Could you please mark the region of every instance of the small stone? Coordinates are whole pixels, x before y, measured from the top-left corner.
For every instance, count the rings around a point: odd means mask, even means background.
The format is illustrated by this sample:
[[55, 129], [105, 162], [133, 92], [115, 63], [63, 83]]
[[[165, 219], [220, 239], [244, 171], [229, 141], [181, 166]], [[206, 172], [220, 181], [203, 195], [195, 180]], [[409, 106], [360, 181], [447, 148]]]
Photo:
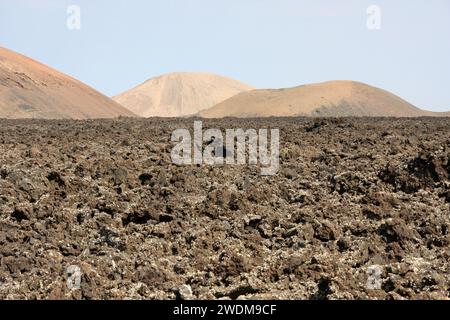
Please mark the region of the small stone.
[[316, 238], [324, 242], [337, 239], [338, 233], [336, 225], [328, 221], [323, 221], [320, 225], [315, 228], [315, 234], [314, 234]]
[[182, 284], [178, 289], [178, 294], [180, 299], [183, 300], [193, 300], [194, 298], [190, 285]]
[[293, 179], [297, 177], [297, 174], [293, 169], [289, 168], [283, 168], [282, 170], [282, 174], [288, 179]]
[[337, 242], [338, 250], [341, 252], [348, 250], [350, 248], [350, 244], [348, 240], [349, 239], [344, 238], [340, 238]]
[[31, 204], [27, 203], [24, 203], [16, 205], [11, 215], [11, 217], [20, 222], [23, 220], [30, 220], [31, 217], [33, 212], [33, 208]]
[[112, 170], [112, 172], [113, 180], [115, 185], [119, 185], [125, 183], [127, 179], [128, 175], [128, 173], [125, 169], [121, 168], [116, 168]]
[[39, 156], [40, 156], [41, 152], [35, 147], [31, 147], [28, 151], [27, 149], [26, 156], [31, 158], [35, 158]]
[[416, 236], [413, 230], [406, 224], [404, 220], [400, 219], [392, 219], [383, 224], [379, 229], [378, 233], [385, 238], [388, 243], [392, 242], [396, 242], [403, 243], [406, 241], [414, 239]]

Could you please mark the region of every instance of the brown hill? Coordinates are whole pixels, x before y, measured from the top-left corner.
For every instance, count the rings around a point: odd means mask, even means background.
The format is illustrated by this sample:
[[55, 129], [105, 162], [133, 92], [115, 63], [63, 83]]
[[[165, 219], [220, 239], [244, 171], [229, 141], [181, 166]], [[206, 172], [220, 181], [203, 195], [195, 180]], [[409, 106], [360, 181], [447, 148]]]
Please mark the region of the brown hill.
[[120, 105], [86, 85], [45, 65], [7, 49], [0, 47], [0, 118], [76, 119], [111, 118], [122, 116], [135, 116], [134, 114]]
[[239, 94], [209, 109], [202, 111], [198, 115], [205, 118], [238, 117], [303, 116], [326, 117], [330, 116], [337, 117], [349, 116], [359, 117], [363, 116], [402, 117], [435, 116], [448, 116], [448, 113], [435, 113], [422, 110], [393, 94], [386, 91], [362, 83], [350, 81], [332, 81], [323, 83], [307, 85], [287, 89], [267, 90], [255, 90]]
[[235, 80], [212, 74], [204, 73], [173, 73], [164, 75], [150, 79], [140, 85], [112, 98], [117, 102], [140, 116], [147, 117], [157, 116], [162, 117], [181, 117], [195, 114], [200, 111], [211, 107], [239, 93], [253, 89], [252, 87]]

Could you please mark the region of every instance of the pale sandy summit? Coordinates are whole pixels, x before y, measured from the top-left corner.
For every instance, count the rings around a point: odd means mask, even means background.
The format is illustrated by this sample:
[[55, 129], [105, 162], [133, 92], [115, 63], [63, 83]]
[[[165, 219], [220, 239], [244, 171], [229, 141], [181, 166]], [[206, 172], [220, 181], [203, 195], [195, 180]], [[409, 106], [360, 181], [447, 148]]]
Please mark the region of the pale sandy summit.
[[159, 76], [148, 80], [134, 88], [112, 98], [113, 99], [136, 114], [143, 117], [181, 117], [195, 114], [202, 110], [209, 108], [239, 93], [251, 90], [254, 88], [235, 80], [213, 74], [203, 73], [179, 72]]
[[349, 81], [330, 81], [322, 83], [306, 85], [287, 89], [279, 89], [257, 90], [241, 93], [209, 109], [199, 112], [199, 116], [207, 118], [238, 117], [269, 117], [274, 116], [278, 117], [301, 116], [324, 117], [360, 117], [364, 116], [379, 117], [409, 117], [432, 116], [450, 116], [450, 113], [439, 113], [422, 110], [416, 107], [392, 93], [359, 82]]
[[23, 118], [52, 119], [80, 119], [113, 118], [120, 116], [135, 116], [134, 114], [111, 99], [79, 81], [31, 59], [7, 49], [0, 47], [0, 118], [17, 119]]

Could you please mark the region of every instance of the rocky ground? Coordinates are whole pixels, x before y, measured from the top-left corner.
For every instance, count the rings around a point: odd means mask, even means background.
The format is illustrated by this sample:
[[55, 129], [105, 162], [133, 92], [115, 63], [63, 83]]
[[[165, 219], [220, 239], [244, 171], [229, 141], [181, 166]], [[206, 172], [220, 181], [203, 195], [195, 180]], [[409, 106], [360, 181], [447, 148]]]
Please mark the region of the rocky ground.
[[0, 120], [0, 299], [7, 299], [368, 299], [448, 299], [450, 294], [450, 119], [270, 119], [205, 121], [204, 126], [223, 128], [280, 128], [281, 171], [275, 176], [262, 177], [257, 166], [176, 166], [171, 163], [171, 131], [177, 128], [193, 128], [193, 119], [176, 120], [30, 121]]

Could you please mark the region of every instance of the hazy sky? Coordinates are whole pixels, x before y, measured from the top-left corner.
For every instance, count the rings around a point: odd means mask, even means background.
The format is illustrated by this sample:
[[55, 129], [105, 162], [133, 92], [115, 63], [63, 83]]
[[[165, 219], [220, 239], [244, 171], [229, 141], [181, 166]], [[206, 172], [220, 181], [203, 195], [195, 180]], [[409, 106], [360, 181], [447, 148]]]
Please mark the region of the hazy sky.
[[[450, 110], [450, 0], [317, 0], [313, 1], [289, 0], [24, 0], [0, 0], [0, 45], [27, 55], [81, 80], [108, 95], [114, 95], [128, 89], [153, 76], [174, 71], [206, 71], [232, 77], [257, 87], [284, 87], [338, 79], [357, 80], [389, 90], [420, 107], [437, 111]], [[381, 30], [369, 30], [366, 23], [369, 16], [366, 11], [370, 5], [378, 5], [381, 10]], [[67, 29], [68, 5], [78, 5], [81, 10], [81, 30]]]

